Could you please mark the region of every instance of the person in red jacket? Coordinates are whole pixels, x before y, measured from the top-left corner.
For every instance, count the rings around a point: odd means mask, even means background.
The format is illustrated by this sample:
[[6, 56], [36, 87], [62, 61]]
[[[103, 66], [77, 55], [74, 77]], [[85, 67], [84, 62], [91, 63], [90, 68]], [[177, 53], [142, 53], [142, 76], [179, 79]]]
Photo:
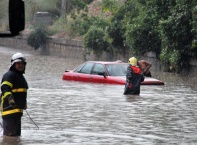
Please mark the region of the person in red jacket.
[[17, 53], [12, 56], [11, 61], [11, 65], [8, 71], [3, 76], [1, 83], [1, 111], [3, 122], [3, 135], [6, 136], [14, 136], [16, 137], [21, 135], [21, 118], [23, 114], [23, 110], [27, 108], [27, 100], [26, 102], [28, 85], [26, 81], [26, 80], [23, 75], [25, 73], [26, 61], [25, 56], [21, 53]]
[[127, 69], [126, 80], [125, 88], [124, 91], [124, 95], [139, 95], [140, 93], [140, 86], [141, 82], [145, 81], [144, 80], [144, 77], [142, 73], [140, 68], [137, 65], [137, 59], [135, 57], [131, 57], [129, 60], [129, 65]]

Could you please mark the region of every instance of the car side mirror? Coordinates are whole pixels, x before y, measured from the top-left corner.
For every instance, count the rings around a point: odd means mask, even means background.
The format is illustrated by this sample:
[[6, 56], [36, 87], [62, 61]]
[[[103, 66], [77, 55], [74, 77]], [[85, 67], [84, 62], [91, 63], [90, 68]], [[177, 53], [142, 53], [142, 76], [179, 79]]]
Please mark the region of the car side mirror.
[[106, 73], [104, 72], [99, 72], [98, 75], [103, 75], [105, 79], [106, 76]]
[[22, 0], [9, 0], [8, 13], [9, 11], [9, 27], [10, 33], [0, 33], [0, 37], [10, 37], [18, 35], [20, 31], [24, 30], [25, 26], [25, 12], [24, 1]]

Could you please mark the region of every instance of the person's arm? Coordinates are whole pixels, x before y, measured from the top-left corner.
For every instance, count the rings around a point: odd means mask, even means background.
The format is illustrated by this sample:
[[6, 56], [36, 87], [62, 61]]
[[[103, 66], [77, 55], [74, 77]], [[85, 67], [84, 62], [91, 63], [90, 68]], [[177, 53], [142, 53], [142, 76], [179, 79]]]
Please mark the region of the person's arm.
[[3, 101], [6, 105], [7, 103], [11, 106], [15, 106], [16, 105], [15, 103], [14, 96], [12, 96], [12, 90], [13, 82], [12, 84], [13, 80], [12, 82], [12, 76], [11, 76], [7, 74], [5, 76], [4, 74], [1, 84], [1, 91], [2, 93], [1, 98], [2, 96], [1, 101]]
[[127, 73], [126, 76], [127, 80], [130, 80], [132, 77], [132, 69], [130, 65], [129, 65], [127, 69]]
[[146, 61], [142, 62], [144, 63], [146, 67], [145, 66], [144, 73], [150, 72], [149, 71], [149, 70], [152, 65], [152, 64]]
[[132, 69], [130, 64], [127, 69], [126, 80], [126, 81], [125, 87], [124, 94], [128, 94], [127, 93], [128, 88], [132, 87], [131, 81], [132, 75]]

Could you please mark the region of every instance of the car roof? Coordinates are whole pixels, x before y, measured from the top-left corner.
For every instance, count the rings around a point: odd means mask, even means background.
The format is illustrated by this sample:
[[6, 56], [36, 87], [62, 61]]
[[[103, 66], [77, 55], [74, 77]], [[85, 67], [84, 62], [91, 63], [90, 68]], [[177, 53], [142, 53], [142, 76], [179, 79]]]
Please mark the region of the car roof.
[[119, 61], [86, 61], [89, 62], [97, 63], [106, 64], [127, 64], [125, 62]]

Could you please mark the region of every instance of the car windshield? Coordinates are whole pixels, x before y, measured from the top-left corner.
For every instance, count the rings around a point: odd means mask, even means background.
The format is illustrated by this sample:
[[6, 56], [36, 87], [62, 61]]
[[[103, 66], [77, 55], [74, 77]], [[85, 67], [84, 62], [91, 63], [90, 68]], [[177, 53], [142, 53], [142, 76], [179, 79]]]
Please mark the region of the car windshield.
[[110, 76], [126, 76], [126, 75], [128, 64], [122, 64], [124, 63], [120, 64], [122, 63], [118, 64], [106, 64], [106, 68]]

